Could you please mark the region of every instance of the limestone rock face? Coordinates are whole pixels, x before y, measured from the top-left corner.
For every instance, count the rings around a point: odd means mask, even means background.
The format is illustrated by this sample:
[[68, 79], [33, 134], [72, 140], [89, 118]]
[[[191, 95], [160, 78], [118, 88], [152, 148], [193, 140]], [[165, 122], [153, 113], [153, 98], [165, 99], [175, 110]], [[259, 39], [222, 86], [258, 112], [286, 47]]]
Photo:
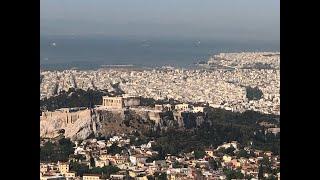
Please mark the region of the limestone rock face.
[[86, 139], [90, 136], [102, 136], [126, 133], [131, 133], [136, 131], [143, 132], [147, 132], [151, 129], [158, 130], [165, 130], [169, 127], [186, 128], [184, 127], [191, 128], [204, 122], [204, 119], [200, 117], [196, 118], [192, 116], [183, 116], [179, 114], [179, 119], [175, 119], [178, 115], [172, 114], [172, 112], [161, 112], [155, 111], [151, 113], [143, 109], [133, 108], [131, 110], [119, 109], [96, 108], [92, 109], [63, 108], [52, 112], [43, 112], [40, 118], [40, 137], [45, 138], [52, 138], [57, 137], [60, 133], [64, 133], [64, 136], [73, 140], [81, 140]]
[[[88, 136], [92, 134], [96, 135], [98, 131], [101, 127], [101, 123], [99, 119], [97, 117], [97, 112], [94, 110], [85, 109], [87, 110], [83, 110], [76, 112], [72, 112], [72, 115], [70, 116], [69, 115], [68, 113], [60, 113], [52, 112], [54, 113], [51, 117], [51, 113], [49, 116], [41, 118], [40, 123], [40, 137], [46, 137], [51, 138], [57, 136], [59, 130], [64, 129], [64, 133], [65, 137], [73, 139], [84, 139], [88, 137]], [[70, 119], [71, 116], [72, 116], [74, 120], [70, 121]]]
[[72, 139], [85, 139], [92, 134], [97, 135], [98, 130], [101, 128], [101, 123], [96, 117], [96, 113], [94, 110], [91, 116], [90, 114], [88, 117], [84, 117], [79, 119], [73, 124], [68, 124], [66, 128], [65, 129], [65, 135], [66, 137], [70, 137]]
[[[70, 111], [66, 109], [61, 109], [53, 112], [44, 112], [40, 118], [40, 137], [47, 138], [52, 138], [58, 136], [60, 130], [64, 130], [64, 136], [73, 140], [82, 140], [87, 138], [91, 135], [97, 136], [102, 135], [107, 135], [115, 133], [125, 133], [130, 132], [137, 129], [139, 125], [144, 126], [138, 121], [140, 117], [135, 117], [135, 120], [130, 113], [125, 114], [123, 110], [89, 109], [84, 109], [76, 111]], [[124, 121], [128, 121], [130, 122], [128, 126], [125, 125]]]
[[57, 129], [62, 126], [58, 124], [60, 124], [58, 120], [52, 120], [51, 122], [47, 121], [40, 121], [40, 137], [52, 138], [57, 136], [58, 135], [57, 130]]

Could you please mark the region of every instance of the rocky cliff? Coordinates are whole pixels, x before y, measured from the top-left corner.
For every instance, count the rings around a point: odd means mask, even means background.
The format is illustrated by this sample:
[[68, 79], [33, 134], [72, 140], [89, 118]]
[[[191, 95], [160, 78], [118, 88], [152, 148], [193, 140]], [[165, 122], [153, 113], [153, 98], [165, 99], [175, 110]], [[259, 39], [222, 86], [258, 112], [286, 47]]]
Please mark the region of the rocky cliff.
[[85, 139], [91, 135], [98, 136], [103, 136], [112, 134], [123, 133], [129, 133], [137, 130], [140, 131], [147, 130], [153, 127], [153, 124], [148, 118], [137, 115], [134, 111], [114, 110], [111, 111], [98, 109], [86, 109], [75, 112], [62, 112], [58, 111], [52, 112], [47, 112], [43, 113], [40, 119], [40, 137], [44, 137], [51, 138], [56, 137], [59, 133], [63, 132], [65, 136], [72, 139]]
[[101, 107], [102, 108], [86, 109], [73, 109], [63, 108], [52, 112], [48, 111], [42, 113], [40, 120], [40, 137], [53, 138], [64, 132], [64, 136], [73, 139], [85, 139], [91, 136], [96, 136], [94, 137], [121, 134], [129, 134], [136, 131], [143, 133], [153, 130], [158, 131], [166, 130], [171, 127], [176, 128], [192, 128], [199, 127], [205, 120], [202, 115], [187, 112], [183, 113], [174, 113], [171, 111], [161, 111], [142, 108], [120, 109], [118, 110], [114, 109], [112, 110]]

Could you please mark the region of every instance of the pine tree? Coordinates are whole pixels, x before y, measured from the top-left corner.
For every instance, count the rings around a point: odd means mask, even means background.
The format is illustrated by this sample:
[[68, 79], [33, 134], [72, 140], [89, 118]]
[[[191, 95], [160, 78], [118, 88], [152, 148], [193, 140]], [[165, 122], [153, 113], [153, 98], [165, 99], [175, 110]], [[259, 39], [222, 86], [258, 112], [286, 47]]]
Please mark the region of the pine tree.
[[263, 179], [263, 168], [262, 164], [260, 164], [259, 169], [258, 175], [258, 179]]

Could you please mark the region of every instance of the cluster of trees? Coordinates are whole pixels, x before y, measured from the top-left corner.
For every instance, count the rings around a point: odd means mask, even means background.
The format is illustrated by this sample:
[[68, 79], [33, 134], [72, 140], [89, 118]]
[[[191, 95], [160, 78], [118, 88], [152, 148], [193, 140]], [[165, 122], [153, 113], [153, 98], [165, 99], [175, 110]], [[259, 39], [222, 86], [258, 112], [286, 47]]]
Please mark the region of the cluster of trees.
[[78, 161], [81, 161], [86, 159], [85, 155], [79, 154], [75, 155], [74, 154], [70, 155], [70, 158], [73, 158]]
[[234, 179], [245, 179], [244, 175], [242, 174], [240, 170], [236, 170], [230, 169], [224, 168], [226, 169], [223, 169], [224, 174], [225, 172], [226, 178], [227, 179], [229, 180]]
[[90, 169], [88, 168], [90, 167], [84, 164], [79, 163], [75, 161], [71, 161], [70, 164], [70, 169], [71, 171], [75, 171], [77, 174], [78, 175], [82, 176], [83, 174], [88, 173], [96, 174], [100, 174], [105, 178], [110, 178], [110, 174], [113, 174], [121, 170], [117, 167], [112, 165], [102, 167], [94, 167]]
[[155, 160], [164, 160], [165, 158], [168, 153], [167, 149], [163, 149], [166, 147], [164, 147], [159, 144], [158, 144], [154, 146], [152, 146], [152, 149], [158, 152], [158, 154], [147, 159], [149, 163], [150, 162], [153, 162]]
[[218, 170], [218, 168], [222, 167], [221, 162], [217, 161], [213, 158], [210, 158], [208, 162], [209, 162], [210, 167], [214, 170]]
[[[258, 174], [258, 178], [261, 179], [271, 179], [269, 180], [273, 179], [275, 180], [276, 178], [277, 173], [281, 172], [280, 171], [280, 169], [278, 168], [273, 169], [272, 166], [272, 165], [268, 157], [264, 157], [259, 163], [260, 163]], [[271, 175], [267, 178], [264, 178], [264, 173], [267, 173]]]
[[224, 154], [231, 155], [229, 156], [234, 156], [235, 155], [234, 150], [235, 152], [235, 148], [233, 146], [229, 146], [231, 147], [225, 149], [224, 147], [220, 148], [219, 151], [220, 152]]
[[245, 65], [242, 69], [274, 69], [270, 64], [259, 62], [256, 63], [252, 65], [252, 64]]
[[99, 167], [94, 167], [91, 169], [90, 170], [88, 173], [97, 174], [102, 174], [104, 177], [109, 178], [110, 178], [110, 175], [119, 171], [121, 170], [116, 166], [110, 165], [109, 166], [105, 166], [101, 168]]
[[90, 89], [86, 91], [81, 89], [77, 89], [71, 88], [67, 91], [61, 91], [58, 96], [53, 96], [49, 98], [45, 98], [42, 100], [40, 100], [40, 110], [47, 110], [52, 111], [56, 109], [62, 108], [83, 107], [92, 107], [95, 105], [101, 105], [102, 103], [102, 96], [109, 95], [108, 91], [104, 91], [94, 90]]
[[[265, 129], [257, 123], [262, 120], [278, 124], [280, 123], [273, 119], [277, 118], [277, 116], [263, 114], [252, 111], [247, 111], [243, 113], [239, 113], [228, 111], [221, 109], [212, 109], [214, 108], [208, 110], [205, 117], [206, 121], [200, 126], [196, 128], [188, 129], [169, 128], [165, 131], [161, 131], [159, 134], [155, 135], [151, 133], [145, 134], [149, 139], [156, 139], [157, 145], [153, 149], [158, 151], [163, 154], [170, 154], [177, 155], [183, 152], [200, 151], [204, 147], [212, 146], [216, 147], [224, 143], [224, 142], [237, 141], [244, 146], [252, 145], [253, 148], [259, 149], [267, 151], [271, 151], [275, 154], [280, 154], [280, 134], [276, 135], [270, 133], [266, 133]], [[243, 152], [238, 156], [249, 156]], [[230, 153], [233, 153], [232, 149], [229, 149]]]
[[263, 92], [257, 87], [251, 88], [253, 87], [247, 86], [246, 89], [246, 96], [248, 99], [249, 100], [258, 100], [262, 98], [263, 94]]
[[186, 168], [187, 166], [188, 165], [183, 165], [183, 164], [177, 161], [175, 161], [172, 166], [174, 168]]
[[158, 173], [160, 172], [155, 172], [153, 176], [152, 175], [148, 175], [147, 178], [149, 180], [167, 180], [167, 174], [164, 172]]
[[256, 69], [274, 69], [270, 64], [258, 62], [254, 64], [253, 68]]
[[254, 156], [254, 153], [250, 151], [249, 153], [245, 150], [244, 149], [240, 149], [237, 153], [236, 156], [239, 158], [243, 157], [244, 158], [248, 158]]
[[265, 132], [263, 129], [260, 133], [260, 131], [256, 132], [256, 134], [254, 137], [254, 139], [252, 145], [253, 148], [258, 149], [265, 151], [272, 151], [275, 155], [279, 155], [280, 153], [280, 133], [279, 133], [275, 135], [273, 133]]
[[194, 153], [194, 155], [196, 159], [200, 159], [204, 157], [206, 154], [204, 150], [195, 150]]
[[74, 150], [73, 147], [76, 145], [70, 141], [70, 139], [63, 138], [55, 142], [50, 142], [52, 141], [45, 142], [43, 146], [41, 147], [40, 148], [40, 161], [45, 162], [51, 162], [64, 161], [68, 161], [69, 155], [73, 154]]
[[152, 98], [147, 98], [141, 97], [141, 101], [140, 102], [142, 106], [154, 106], [156, 104], [176, 104], [180, 103], [179, 101], [172, 99], [174, 98], [166, 99], [162, 99], [156, 100]]
[[152, 156], [146, 159], [147, 164], [148, 163], [152, 163], [154, 161], [158, 160], [162, 160], [165, 158], [163, 156], [155, 155], [153, 156]]
[[114, 143], [109, 147], [107, 148], [107, 152], [112, 155], [119, 154], [121, 154], [122, 150], [124, 150], [124, 147], [120, 147], [116, 144], [118, 143]]

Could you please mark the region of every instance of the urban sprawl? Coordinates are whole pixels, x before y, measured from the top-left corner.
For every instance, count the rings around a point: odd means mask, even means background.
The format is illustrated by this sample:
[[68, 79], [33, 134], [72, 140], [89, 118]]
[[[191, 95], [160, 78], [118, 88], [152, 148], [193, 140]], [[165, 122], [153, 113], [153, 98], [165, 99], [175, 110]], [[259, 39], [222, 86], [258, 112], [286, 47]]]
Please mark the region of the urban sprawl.
[[[63, 90], [67, 91], [70, 88], [112, 90], [112, 84], [119, 83], [119, 87], [128, 95], [159, 99], [172, 98], [184, 102], [206, 102], [215, 107], [223, 108], [229, 110], [242, 112], [246, 110], [252, 110], [270, 114], [280, 114], [280, 72], [279, 67], [280, 61], [280, 57], [279, 53], [224, 53], [214, 56], [215, 60], [212, 59], [208, 61], [208, 66], [216, 64], [223, 66], [233, 67], [237, 68], [233, 70], [221, 68], [217, 69], [201, 69], [195, 70], [173, 69], [164, 69], [144, 71], [134, 71], [111, 69], [103, 69], [95, 71], [79, 71], [75, 70], [55, 71], [47, 71], [41, 72], [40, 97], [41, 99], [53, 96]], [[248, 100], [246, 97], [246, 86], [257, 87], [263, 92], [263, 97], [258, 100]], [[257, 64], [269, 65], [267, 69], [256, 69]]]
[[[139, 180], [158, 179], [231, 179], [228, 177], [237, 177], [237, 179], [280, 179], [280, 156], [270, 151], [264, 151], [255, 149], [249, 145], [244, 146], [235, 141], [225, 142], [216, 147], [203, 147], [203, 151], [196, 150], [182, 153], [178, 155], [165, 154], [163, 159], [153, 159], [160, 154], [155, 148], [157, 141], [153, 140], [137, 145], [131, 134], [121, 133], [114, 134], [102, 139], [95, 137], [90, 137], [91, 134], [96, 134], [103, 125], [98, 125], [106, 112], [119, 113], [119, 117], [125, 117], [126, 111], [147, 112], [144, 118], [162, 126], [167, 112], [173, 112], [173, 120], [179, 123], [179, 128], [185, 127], [190, 118], [182, 114], [193, 113], [198, 117], [202, 117], [208, 107], [222, 109], [233, 112], [255, 111], [260, 113], [280, 116], [280, 52], [244, 52], [242, 53], [222, 53], [213, 56], [206, 62], [199, 63], [197, 69], [178, 69], [170, 67], [164, 67], [151, 70], [142, 69], [106, 68], [88, 71], [75, 70], [53, 71], [40, 71], [40, 100], [56, 96], [63, 91], [67, 91], [71, 88], [86, 90], [90, 89], [97, 90], [116, 91], [115, 88], [120, 89], [125, 94], [117, 97], [102, 96], [102, 105], [97, 105], [91, 109], [80, 107], [64, 108], [53, 111], [45, 111], [40, 114], [41, 134], [41, 143], [40, 148], [47, 147], [49, 142], [66, 145], [66, 138], [70, 138], [72, 142], [72, 151], [66, 161], [60, 161], [56, 162], [44, 161], [40, 163], [40, 176], [41, 180], [53, 179], [57, 180], [74, 179], [92, 180], [113, 179], [135, 179]], [[180, 103], [173, 105], [168, 104], [157, 104], [153, 107], [145, 107], [141, 105], [140, 97], [157, 100], [174, 99]], [[280, 128], [273, 124], [263, 122], [259, 124], [275, 135], [280, 133]], [[256, 88], [263, 94], [258, 98], [248, 98], [248, 88]], [[204, 121], [197, 118], [197, 127]], [[80, 165], [89, 169], [82, 172]], [[72, 170], [77, 165], [77, 171]]]

